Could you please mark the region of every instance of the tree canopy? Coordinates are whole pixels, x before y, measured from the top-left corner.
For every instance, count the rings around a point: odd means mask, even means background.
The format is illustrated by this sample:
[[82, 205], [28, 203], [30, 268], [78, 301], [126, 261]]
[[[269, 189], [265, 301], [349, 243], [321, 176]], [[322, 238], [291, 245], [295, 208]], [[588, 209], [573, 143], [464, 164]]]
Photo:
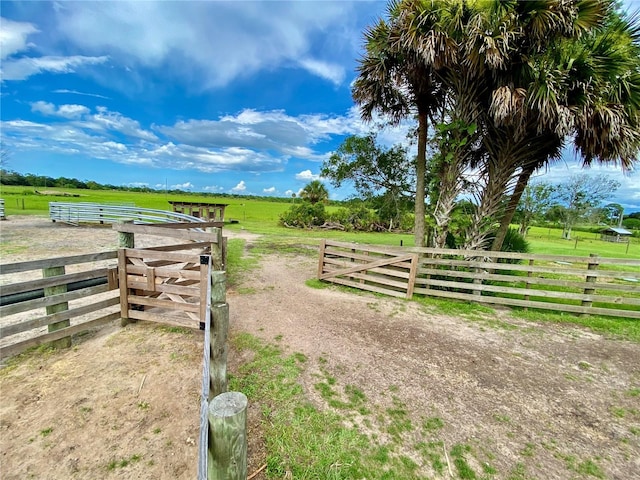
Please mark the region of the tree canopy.
[[[423, 245], [425, 175], [436, 176], [437, 200], [432, 200], [436, 245], [444, 241], [449, 218], [461, 186], [460, 178], [470, 170], [476, 173], [474, 218], [467, 233], [465, 248], [486, 248], [493, 234], [493, 249], [500, 246], [520, 198], [533, 172], [559, 158], [567, 141], [572, 141], [583, 164], [612, 163], [628, 170], [637, 162], [640, 149], [640, 27], [636, 18], [626, 19], [611, 0], [561, 0], [510, 2], [499, 1], [403, 0], [389, 2], [387, 15], [365, 31], [365, 51], [352, 92], [365, 120], [370, 120], [376, 111], [392, 122], [414, 115], [418, 122], [418, 152], [416, 162], [416, 245]], [[440, 141], [440, 150], [427, 170], [426, 155], [427, 126], [447, 125]]]

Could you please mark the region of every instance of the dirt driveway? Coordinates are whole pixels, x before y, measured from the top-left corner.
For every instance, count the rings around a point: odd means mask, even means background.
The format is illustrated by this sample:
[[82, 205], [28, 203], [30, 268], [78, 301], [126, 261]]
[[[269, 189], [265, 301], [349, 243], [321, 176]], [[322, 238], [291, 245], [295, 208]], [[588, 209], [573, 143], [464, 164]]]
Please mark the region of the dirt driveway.
[[[481, 316], [473, 314], [445, 315], [418, 303], [329, 289], [311, 289], [304, 282], [315, 276], [316, 258], [282, 253], [261, 256], [260, 266], [243, 280], [242, 289], [229, 293], [232, 333], [245, 332], [279, 345], [287, 352], [302, 352], [308, 359], [302, 379], [304, 392], [319, 409], [330, 408], [315, 387], [319, 376], [331, 374], [339, 385], [355, 385], [362, 390], [371, 405], [382, 411], [400, 398], [415, 425], [429, 418], [440, 418], [438, 437], [444, 446], [464, 445], [469, 448], [468, 462], [475, 472], [482, 472], [485, 460], [495, 471], [484, 470], [486, 478], [507, 479], [640, 478], [640, 344], [605, 338], [579, 327], [531, 323], [511, 318], [507, 310]], [[201, 333], [172, 329], [140, 322], [121, 328], [116, 324], [89, 335], [67, 352], [33, 354], [0, 370], [0, 476], [4, 479], [43, 478], [110, 478], [195, 479], [201, 361]], [[50, 256], [113, 249], [117, 242], [115, 232], [104, 228], [75, 228], [56, 225], [43, 218], [15, 217], [1, 223], [2, 263]], [[405, 444], [406, 454], [418, 462], [424, 478], [440, 478], [419, 455], [415, 446], [424, 440], [417, 431]], [[250, 447], [250, 473], [264, 462], [264, 449], [255, 444]], [[361, 428], [382, 443], [385, 439], [374, 423]], [[238, 364], [230, 351], [230, 365]], [[448, 467], [440, 477], [450, 478]]]

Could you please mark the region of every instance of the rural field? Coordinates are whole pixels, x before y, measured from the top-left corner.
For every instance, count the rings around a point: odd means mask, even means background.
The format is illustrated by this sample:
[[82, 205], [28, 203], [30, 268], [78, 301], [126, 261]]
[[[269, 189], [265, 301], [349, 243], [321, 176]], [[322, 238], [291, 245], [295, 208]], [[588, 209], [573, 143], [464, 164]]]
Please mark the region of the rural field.
[[[241, 222], [224, 229], [229, 238], [230, 386], [249, 397], [249, 473], [258, 472], [255, 479], [583, 479], [640, 479], [640, 328], [635, 321], [492, 308], [450, 301], [393, 299], [330, 286], [315, 280], [319, 238], [327, 237], [364, 243], [411, 244], [411, 235], [302, 232], [276, 226], [277, 217], [289, 204], [255, 200], [205, 199], [230, 204], [226, 215]], [[0, 471], [2, 478], [194, 478], [196, 470], [202, 332], [140, 322], [121, 328], [118, 322], [77, 339], [71, 349], [64, 351], [37, 349], [7, 361], [0, 371]], [[45, 202], [68, 200], [37, 195], [9, 194], [2, 188], [9, 220], [0, 223], [2, 263], [114, 249], [118, 235], [107, 227], [72, 227], [49, 222]], [[562, 241], [547, 229], [531, 232], [535, 251], [581, 255], [596, 252], [603, 256], [640, 258], [639, 245], [611, 245], [586, 236], [577, 242]], [[140, 206], [167, 209], [163, 194], [140, 205], [137, 196], [118, 191]], [[85, 201], [118, 202], [115, 198]]]

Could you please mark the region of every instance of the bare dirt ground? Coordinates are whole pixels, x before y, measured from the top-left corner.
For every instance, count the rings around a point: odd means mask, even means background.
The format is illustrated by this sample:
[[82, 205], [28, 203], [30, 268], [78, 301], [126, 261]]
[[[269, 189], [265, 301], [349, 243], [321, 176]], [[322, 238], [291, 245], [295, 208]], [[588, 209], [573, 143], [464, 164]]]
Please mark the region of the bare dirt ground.
[[[505, 309], [483, 318], [450, 317], [417, 303], [305, 286], [305, 281], [315, 276], [316, 258], [283, 253], [263, 256], [259, 268], [244, 279], [242, 293], [228, 292], [232, 333], [245, 332], [279, 345], [287, 352], [301, 352], [308, 358], [302, 380], [305, 395], [321, 409], [329, 408], [314, 386], [323, 375], [335, 376], [338, 385], [357, 385], [375, 411], [383, 412], [400, 398], [415, 426], [431, 417], [443, 421], [437, 437], [448, 448], [457, 444], [470, 446], [469, 465], [480, 473], [486, 460], [496, 470], [486, 478], [513, 479], [583, 478], [640, 479], [640, 344], [605, 338], [580, 327], [532, 323], [514, 319]], [[196, 474], [202, 332], [177, 331], [141, 322], [122, 328], [116, 323], [84, 337], [68, 351], [32, 354], [0, 369], [0, 476], [4, 479], [43, 478], [105, 478], [192, 479]], [[107, 228], [76, 228], [53, 224], [44, 218], [15, 216], [0, 224], [2, 263], [112, 249], [117, 246], [117, 233]], [[250, 411], [250, 473], [265, 463], [257, 411]], [[406, 453], [418, 463], [425, 478], [440, 478], [414, 449], [424, 432], [416, 431], [406, 441]], [[229, 356], [231, 373], [242, 359], [231, 350]], [[383, 441], [384, 431], [369, 431]]]

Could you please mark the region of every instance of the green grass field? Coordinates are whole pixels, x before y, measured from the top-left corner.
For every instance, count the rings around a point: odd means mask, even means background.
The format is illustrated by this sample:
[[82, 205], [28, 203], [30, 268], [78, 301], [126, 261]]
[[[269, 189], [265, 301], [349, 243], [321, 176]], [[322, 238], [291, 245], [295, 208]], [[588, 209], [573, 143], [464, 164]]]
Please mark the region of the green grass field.
[[[412, 234], [327, 231], [321, 230], [306, 231], [285, 228], [278, 225], [279, 216], [290, 208], [292, 199], [284, 199], [277, 201], [238, 197], [220, 197], [193, 194], [189, 195], [167, 194], [163, 192], [144, 193], [119, 191], [66, 189], [58, 188], [45, 189], [38, 187], [37, 191], [44, 191], [49, 194], [35, 194], [36, 187], [0, 186], [0, 198], [4, 198], [6, 215], [48, 215], [49, 202], [87, 202], [111, 204], [133, 204], [138, 207], [165, 210], [171, 210], [169, 201], [186, 200], [228, 204], [225, 215], [226, 220], [238, 220], [238, 224], [227, 226], [231, 229], [245, 229], [252, 232], [306, 244], [315, 244], [323, 238], [352, 242], [386, 245], [414, 246]], [[601, 241], [598, 234], [575, 231], [573, 240], [563, 240], [559, 229], [532, 227], [527, 238], [531, 245], [533, 253], [584, 256], [594, 253], [604, 257], [631, 258], [640, 258], [640, 239], [634, 238], [629, 245]], [[328, 206], [329, 211], [338, 207]]]

